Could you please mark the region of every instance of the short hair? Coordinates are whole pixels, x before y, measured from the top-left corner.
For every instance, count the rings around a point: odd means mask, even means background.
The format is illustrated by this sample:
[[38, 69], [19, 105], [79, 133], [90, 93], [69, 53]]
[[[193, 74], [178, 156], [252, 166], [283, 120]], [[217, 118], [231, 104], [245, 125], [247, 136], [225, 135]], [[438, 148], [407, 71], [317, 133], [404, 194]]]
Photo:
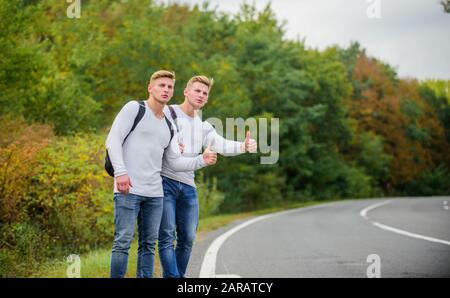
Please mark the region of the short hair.
[[193, 83], [198, 82], [203, 84], [207, 86], [209, 91], [211, 89], [214, 82], [214, 79], [212, 78], [207, 78], [206, 76], [200, 75], [199, 76], [195, 76], [190, 79], [187, 83], [186, 88], [189, 88]]
[[167, 78], [171, 79], [175, 81], [175, 72], [166, 70], [158, 70], [152, 74], [150, 78], [149, 83], [151, 83], [157, 79], [162, 78]]

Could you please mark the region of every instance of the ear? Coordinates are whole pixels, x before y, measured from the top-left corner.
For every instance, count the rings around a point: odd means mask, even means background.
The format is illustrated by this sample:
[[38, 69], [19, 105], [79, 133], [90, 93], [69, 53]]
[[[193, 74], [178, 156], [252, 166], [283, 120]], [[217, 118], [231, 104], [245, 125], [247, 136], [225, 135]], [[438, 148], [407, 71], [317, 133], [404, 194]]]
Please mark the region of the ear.
[[152, 86], [149, 82], [148, 87], [148, 91], [150, 94]]
[[188, 91], [189, 91], [187, 87], [186, 87], [183, 92], [184, 96], [186, 97], [188, 93]]

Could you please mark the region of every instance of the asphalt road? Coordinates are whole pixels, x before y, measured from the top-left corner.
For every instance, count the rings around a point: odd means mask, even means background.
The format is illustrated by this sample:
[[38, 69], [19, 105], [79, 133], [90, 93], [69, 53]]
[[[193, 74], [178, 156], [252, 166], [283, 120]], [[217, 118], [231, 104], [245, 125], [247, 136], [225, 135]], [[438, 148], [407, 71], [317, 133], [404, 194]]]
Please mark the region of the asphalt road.
[[188, 277], [237, 277], [260, 278], [285, 277], [367, 277], [368, 267], [375, 264], [373, 259], [368, 260], [369, 255], [377, 255], [379, 259], [377, 272], [383, 277], [450, 277], [450, 197], [429, 197], [427, 198], [413, 198], [354, 200], [331, 203], [308, 208], [302, 208], [258, 219], [251, 223], [247, 220], [234, 223], [228, 226], [206, 234], [200, 234], [195, 243], [187, 274]]

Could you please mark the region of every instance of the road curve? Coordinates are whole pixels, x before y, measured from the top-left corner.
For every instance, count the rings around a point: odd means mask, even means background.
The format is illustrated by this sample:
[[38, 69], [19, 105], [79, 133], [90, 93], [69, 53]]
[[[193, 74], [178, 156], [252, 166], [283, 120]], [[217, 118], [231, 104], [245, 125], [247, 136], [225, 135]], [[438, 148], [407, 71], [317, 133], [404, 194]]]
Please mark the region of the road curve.
[[450, 213], [449, 209], [450, 197], [428, 197], [424, 198], [399, 198], [387, 199], [351, 200], [292, 210], [234, 223], [228, 226], [201, 236], [195, 243], [187, 275], [189, 277], [247, 277], [251, 278], [290, 277], [367, 277], [368, 266], [372, 265], [373, 259], [368, 260], [369, 255], [378, 255], [380, 263], [379, 272], [382, 277], [450, 277]]

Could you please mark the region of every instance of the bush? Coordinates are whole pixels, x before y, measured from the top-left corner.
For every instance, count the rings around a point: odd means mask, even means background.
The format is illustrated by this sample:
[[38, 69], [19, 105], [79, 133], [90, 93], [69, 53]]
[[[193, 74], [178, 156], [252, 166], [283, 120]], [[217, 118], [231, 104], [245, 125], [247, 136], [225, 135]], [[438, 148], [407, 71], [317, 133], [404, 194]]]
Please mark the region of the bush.
[[51, 127], [40, 124], [27, 125], [22, 118], [15, 119], [9, 116], [2, 116], [0, 119], [0, 188], [1, 199], [0, 210], [0, 223], [3, 224], [17, 222], [26, 219], [24, 204], [25, 198], [28, 192], [31, 179], [37, 172], [37, 155], [48, 143], [53, 135]]
[[275, 173], [265, 172], [267, 173], [260, 173], [252, 175], [255, 179], [249, 179], [243, 186], [243, 195], [246, 199], [246, 210], [253, 210], [263, 208], [272, 207], [277, 205], [281, 202], [283, 197], [281, 188], [285, 185], [284, 180], [282, 176]]
[[409, 195], [421, 195], [425, 196], [436, 195], [450, 195], [450, 171], [442, 163], [441, 165], [428, 171], [424, 172], [417, 178], [406, 186], [406, 193]]
[[370, 197], [373, 193], [371, 177], [364, 173], [364, 171], [357, 167], [334, 158], [327, 156], [318, 160], [315, 165], [311, 179], [311, 187], [309, 191], [314, 197], [320, 200], [326, 199], [347, 198], [359, 198]]
[[52, 246], [48, 235], [44, 233], [35, 225], [26, 222], [22, 223], [7, 224], [2, 226], [0, 230], [0, 277], [17, 277], [26, 276], [37, 269], [39, 265], [46, 257], [51, 256]]
[[104, 136], [87, 134], [59, 138], [50, 144], [50, 146], [41, 152], [37, 173], [32, 180], [31, 191], [28, 200], [28, 209], [34, 221], [39, 222], [41, 226], [66, 247], [81, 252], [87, 251], [94, 246], [110, 241], [113, 234], [113, 219], [112, 180], [103, 169], [104, 145]]
[[205, 180], [202, 171], [196, 176], [196, 181], [199, 203], [199, 216], [202, 218], [210, 216], [216, 214], [218, 211], [220, 206], [224, 199], [224, 195], [217, 190], [217, 179], [213, 178], [211, 183], [209, 183]]
[[372, 178], [369, 176], [362, 170], [357, 167], [348, 166], [345, 171], [346, 179], [347, 183], [347, 187], [343, 193], [344, 198], [365, 198], [373, 196], [374, 191], [371, 185], [372, 183]]
[[80, 254], [98, 246], [111, 243], [113, 235], [113, 215], [112, 180], [103, 169], [104, 144], [105, 136], [88, 134], [54, 138], [51, 126], [39, 124], [27, 125], [23, 119], [15, 119], [4, 115], [0, 120], [0, 194], [0, 276], [16, 277], [29, 275], [43, 262], [50, 258], [65, 256], [72, 253]]
[[384, 152], [384, 142], [382, 137], [370, 132], [364, 132], [357, 135], [355, 139], [354, 146], [357, 150], [356, 158], [354, 159], [358, 167], [364, 170], [364, 172], [372, 178], [372, 187], [378, 187], [383, 186], [389, 178], [390, 173], [389, 171], [389, 167], [392, 157]]

